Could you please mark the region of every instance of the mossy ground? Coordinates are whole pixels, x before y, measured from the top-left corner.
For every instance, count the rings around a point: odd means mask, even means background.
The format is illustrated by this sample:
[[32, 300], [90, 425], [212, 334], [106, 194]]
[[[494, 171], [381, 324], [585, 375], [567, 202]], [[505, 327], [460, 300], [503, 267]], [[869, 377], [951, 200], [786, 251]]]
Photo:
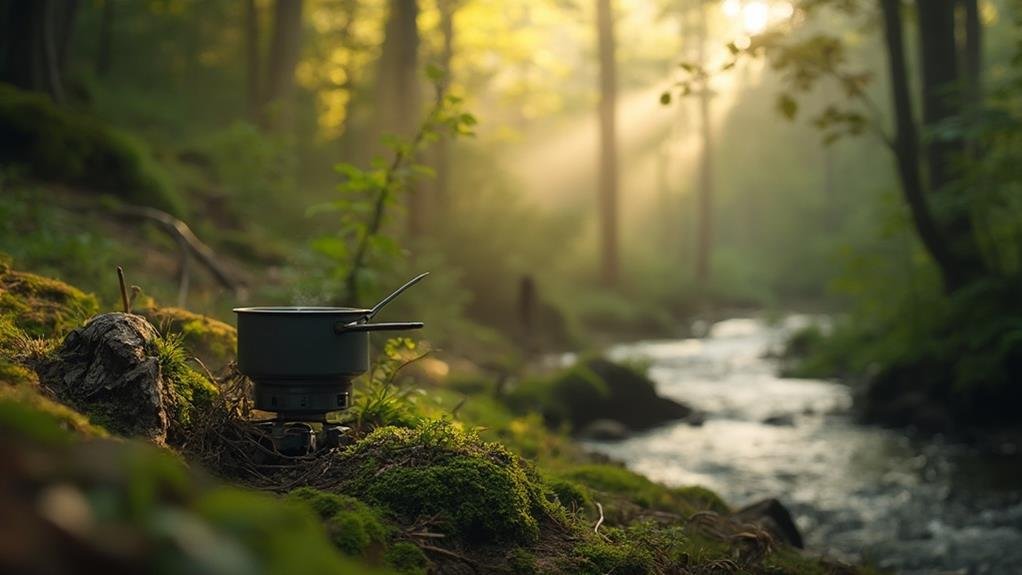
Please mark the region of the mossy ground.
[[210, 370], [217, 371], [221, 369], [234, 359], [237, 346], [237, 331], [233, 326], [212, 318], [175, 307], [157, 307], [153, 306], [138, 310], [139, 314], [145, 317], [166, 337], [180, 333], [181, 343], [188, 353], [200, 359]]
[[[26, 342], [34, 342], [36, 353], [45, 353], [44, 341], [55, 341], [95, 309], [95, 300], [67, 285], [3, 268], [0, 283], [11, 297], [0, 318], [0, 422], [4, 434], [35, 450], [61, 450], [73, 443], [75, 456], [64, 462], [72, 468], [101, 452], [100, 460], [114, 462], [102, 481], [87, 479], [71, 484], [91, 502], [96, 488], [116, 512], [103, 514], [103, 521], [130, 528], [160, 552], [137, 558], [144, 562], [170, 561], [173, 567], [227, 574], [258, 568], [267, 573], [302, 572], [342, 573], [392, 569], [405, 575], [431, 572], [538, 573], [855, 573], [859, 570], [827, 564], [775, 542], [762, 532], [731, 520], [728, 507], [715, 494], [699, 487], [669, 488], [615, 465], [593, 461], [565, 436], [549, 430], [537, 414], [513, 414], [489, 383], [473, 387], [469, 397], [452, 388], [435, 388], [425, 398], [403, 406], [417, 416], [402, 427], [380, 425], [349, 447], [257, 471], [262, 476], [277, 474], [272, 491], [289, 492], [285, 500], [212, 483], [184, 469], [176, 456], [124, 442], [81, 443], [81, 438], [102, 436], [106, 433], [84, 416], [47, 398], [24, 363]], [[209, 331], [184, 328], [164, 334], [153, 347], [179, 401], [174, 416], [183, 426], [201, 410], [217, 409], [216, 389], [187, 363], [186, 332], [203, 342]], [[181, 530], [200, 533], [207, 546], [186, 547]], [[178, 313], [181, 327], [200, 320]], [[240, 477], [242, 483], [257, 484], [254, 476]], [[395, 402], [410, 396], [397, 393]]]

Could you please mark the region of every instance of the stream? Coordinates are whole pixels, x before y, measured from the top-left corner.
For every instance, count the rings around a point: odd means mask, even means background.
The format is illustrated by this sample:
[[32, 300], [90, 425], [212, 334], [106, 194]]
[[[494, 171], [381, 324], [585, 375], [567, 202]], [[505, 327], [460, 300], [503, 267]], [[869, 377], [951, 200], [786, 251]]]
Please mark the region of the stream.
[[671, 485], [701, 484], [714, 490], [737, 507], [768, 497], [777, 497], [790, 509], [805, 537], [806, 548], [848, 561], [863, 561], [902, 573], [1022, 574], [1022, 455], [1008, 445], [998, 455], [982, 454], [968, 447], [944, 441], [911, 439], [897, 431], [857, 424], [850, 417], [851, 393], [845, 385], [823, 381], [780, 378], [767, 352], [780, 344], [785, 334], [807, 320], [794, 315], [775, 325], [755, 319], [732, 319], [714, 324], [705, 338], [641, 342], [616, 346], [609, 351], [612, 359], [646, 360], [660, 393], [707, 412], [704, 425], [672, 424], [617, 442], [586, 441], [587, 448], [606, 454], [655, 480]]

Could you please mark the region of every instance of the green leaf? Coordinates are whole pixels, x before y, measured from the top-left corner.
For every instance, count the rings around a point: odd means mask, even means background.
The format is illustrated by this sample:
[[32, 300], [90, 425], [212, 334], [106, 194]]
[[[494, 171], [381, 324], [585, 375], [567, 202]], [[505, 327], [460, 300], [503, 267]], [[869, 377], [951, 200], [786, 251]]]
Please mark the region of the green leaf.
[[425, 73], [428, 79], [434, 82], [439, 82], [443, 80], [446, 74], [444, 69], [434, 64], [428, 64], [425, 69]]
[[660, 103], [665, 106], [670, 104], [672, 99], [671, 93], [668, 91], [664, 91], [660, 96]]
[[798, 108], [798, 103], [790, 94], [779, 94], [776, 105], [779, 111], [786, 119], [793, 120], [797, 114]]

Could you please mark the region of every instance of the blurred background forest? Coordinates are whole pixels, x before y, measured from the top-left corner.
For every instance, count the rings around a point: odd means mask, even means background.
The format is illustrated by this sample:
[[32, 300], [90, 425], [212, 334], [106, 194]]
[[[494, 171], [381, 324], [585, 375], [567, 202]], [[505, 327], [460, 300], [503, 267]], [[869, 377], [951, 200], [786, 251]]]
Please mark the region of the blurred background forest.
[[[970, 573], [1014, 573], [1022, 556], [1022, 425], [1022, 3], [1016, 0], [0, 0], [0, 355], [0, 376], [43, 390], [34, 370], [87, 315], [123, 307], [115, 268], [124, 267], [135, 311], [187, 333], [158, 350], [171, 377], [222, 384], [188, 366], [182, 342], [215, 341], [217, 359], [229, 364], [237, 341], [233, 328], [171, 308], [183, 308], [232, 324], [236, 305], [367, 306], [422, 270], [433, 273], [381, 315], [425, 321], [420, 343], [399, 339], [378, 347], [389, 375], [413, 351], [437, 352], [397, 389], [374, 374], [355, 387], [357, 434], [384, 427], [415, 444], [435, 432], [475, 446], [462, 427], [472, 425], [538, 465], [537, 489], [566, 489], [562, 479], [629, 499], [624, 509], [732, 512], [710, 489], [732, 503], [783, 495], [810, 548], [911, 573], [963, 568]], [[582, 489], [570, 523], [596, 540], [596, 508]], [[567, 433], [581, 434], [586, 449], [608, 455], [669, 488], [582, 453]], [[619, 530], [618, 550], [652, 546]], [[662, 404], [683, 402], [655, 422], [646, 402]], [[92, 296], [20, 271], [63, 280]], [[731, 557], [732, 539], [714, 551]]]
[[[0, 247], [22, 267], [71, 281], [112, 304], [118, 299], [113, 266], [122, 264], [145, 297], [222, 317], [239, 302], [309, 305], [366, 303], [420, 269], [435, 272], [417, 296], [396, 304], [395, 310], [425, 319], [433, 343], [484, 363], [524, 352], [585, 347], [642, 336], [687, 335], [694, 324], [744, 311], [826, 311], [836, 320], [797, 337], [803, 374], [870, 378], [885, 370], [899, 380], [940, 379], [939, 394], [978, 385], [991, 403], [1018, 373], [1020, 332], [1016, 297], [1022, 224], [1018, 195], [1019, 79], [1018, 13], [1008, 0], [939, 2], [922, 11], [901, 2], [631, 0], [618, 2], [435, 0], [124, 1], [4, 2], [0, 115], [4, 162]], [[171, 229], [187, 224], [204, 243], [196, 251]]]

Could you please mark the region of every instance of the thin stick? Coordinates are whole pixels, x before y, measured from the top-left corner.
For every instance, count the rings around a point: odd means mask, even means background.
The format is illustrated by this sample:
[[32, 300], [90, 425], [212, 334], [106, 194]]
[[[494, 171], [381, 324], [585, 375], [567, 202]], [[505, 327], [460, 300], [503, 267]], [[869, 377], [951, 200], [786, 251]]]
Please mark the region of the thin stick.
[[596, 507], [598, 508], [599, 514], [599, 518], [595, 525], [594, 529], [594, 533], [599, 534], [599, 529], [602, 525], [604, 521], [604, 512], [602, 506], [599, 502], [595, 502]]
[[130, 307], [128, 298], [123, 269], [121, 266], [116, 266], [119, 282], [123, 308], [123, 312], [126, 314], [130, 314]]

